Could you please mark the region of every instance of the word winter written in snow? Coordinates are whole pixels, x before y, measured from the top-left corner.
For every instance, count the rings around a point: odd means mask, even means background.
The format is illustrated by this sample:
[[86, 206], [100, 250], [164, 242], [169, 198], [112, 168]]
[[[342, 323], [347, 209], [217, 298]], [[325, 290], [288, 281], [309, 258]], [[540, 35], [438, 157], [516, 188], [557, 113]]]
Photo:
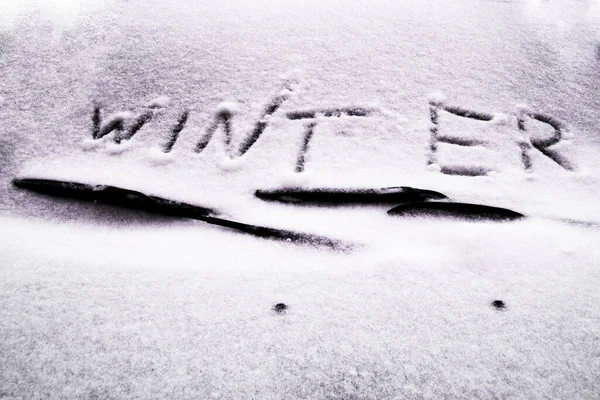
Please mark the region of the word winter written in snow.
[[[554, 147], [563, 139], [567, 131], [564, 123], [551, 116], [531, 111], [521, 106], [515, 114], [516, 128], [520, 131], [522, 139], [515, 143], [520, 149], [522, 166], [527, 172], [532, 169], [532, 159], [530, 154], [534, 149], [555, 162], [564, 169], [571, 171], [575, 169], [575, 165]], [[263, 107], [260, 117], [238, 147], [234, 149], [232, 143], [232, 120], [236, 108], [234, 103], [223, 103], [219, 105], [211, 122], [205, 132], [195, 145], [193, 151], [199, 154], [205, 149], [220, 127], [223, 131], [223, 145], [229, 158], [241, 157], [253, 146], [267, 128], [271, 116], [277, 112], [285, 101], [289, 99], [292, 89], [288, 88], [275, 96]], [[480, 142], [467, 139], [456, 140], [440, 135], [440, 113], [445, 112], [460, 117], [480, 121], [493, 121], [494, 114], [475, 111], [448, 105], [441, 94], [431, 95], [429, 102], [431, 126], [429, 133], [429, 153], [426, 158], [427, 164], [445, 174], [469, 176], [486, 175], [491, 170], [484, 167], [439, 167], [437, 160], [438, 144], [443, 143], [460, 146], [475, 146]], [[164, 108], [169, 100], [165, 98], [159, 98], [147, 105], [144, 111], [135, 116], [128, 112], [117, 113], [103, 120], [101, 107], [96, 104], [93, 111], [92, 120], [93, 127], [91, 143], [105, 139], [113, 132], [112, 139], [116, 144], [129, 140], [146, 124], [151, 121], [157, 110]], [[336, 107], [289, 111], [284, 115], [288, 120], [304, 120], [303, 138], [299, 148], [294, 171], [299, 173], [304, 171], [306, 157], [313, 134], [320, 118], [345, 116], [362, 117], [372, 116], [377, 110], [373, 108], [351, 106], [353, 107]], [[181, 132], [185, 127], [191, 110], [184, 110], [171, 130], [168, 140], [160, 147], [163, 153], [170, 153]], [[530, 138], [527, 134], [527, 122], [533, 120], [548, 125], [554, 130], [550, 137], [539, 139]]]

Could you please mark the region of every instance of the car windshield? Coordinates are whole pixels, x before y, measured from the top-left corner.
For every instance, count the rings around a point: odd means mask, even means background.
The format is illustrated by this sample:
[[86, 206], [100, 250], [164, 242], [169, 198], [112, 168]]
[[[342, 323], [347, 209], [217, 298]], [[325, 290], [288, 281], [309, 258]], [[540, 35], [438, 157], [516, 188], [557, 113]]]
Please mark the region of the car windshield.
[[0, 12], [0, 398], [408, 398], [594, 398], [598, 392], [599, 293], [600, 185], [599, 139], [600, 81], [600, 0], [404, 0], [400, 1], [326, 0], [177, 0], [48, 0], [41, 2], [4, 0]]

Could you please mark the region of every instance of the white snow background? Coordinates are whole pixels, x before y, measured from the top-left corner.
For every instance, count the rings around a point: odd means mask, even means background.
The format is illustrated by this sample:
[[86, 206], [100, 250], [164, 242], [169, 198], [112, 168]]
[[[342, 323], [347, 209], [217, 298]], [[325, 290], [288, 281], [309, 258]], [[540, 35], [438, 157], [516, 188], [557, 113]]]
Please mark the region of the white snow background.
[[[75, 0], [7, 1], [0, 5], [0, 398], [261, 398], [421, 399], [453, 398], [594, 399], [600, 397], [600, 187], [599, 176], [600, 2], [582, 0], [290, 1], [202, 1]], [[326, 235], [357, 245], [353, 250], [342, 252], [261, 239], [197, 222], [42, 196], [11, 187], [14, 177], [55, 178], [95, 184], [110, 184], [217, 209], [235, 220]], [[314, 187], [367, 187], [412, 186], [440, 191], [457, 200], [511, 208], [530, 218], [505, 224], [386, 216], [386, 207], [302, 207], [261, 202], [253, 191], [292, 184]], [[486, 139], [486, 147], [439, 146], [439, 165], [490, 166], [494, 172], [482, 177], [449, 176], [426, 164], [429, 148], [429, 95], [440, 92], [450, 104], [499, 115], [492, 122], [473, 122], [441, 112], [441, 132]], [[515, 116], [522, 105], [566, 122], [570, 132], [557, 149], [578, 167], [569, 172], [533, 149], [531, 173], [521, 167]], [[285, 82], [294, 82], [294, 90], [254, 146], [241, 159], [229, 160], [220, 141], [222, 130], [200, 155], [192, 151], [221, 104], [237, 109], [232, 122], [236, 146], [252, 128], [266, 103], [285, 88]], [[117, 145], [109, 140], [91, 141], [93, 103], [102, 103], [104, 115], [138, 115], [150, 104], [163, 109], [131, 140]], [[289, 111], [356, 105], [375, 110], [369, 117], [319, 117], [303, 174], [293, 173], [304, 124], [284, 118]], [[171, 154], [159, 152], [181, 112], [188, 109], [191, 115]], [[552, 134], [544, 124], [528, 124], [534, 138]], [[282, 315], [271, 310], [280, 301], [290, 306]], [[495, 299], [507, 303], [502, 312], [490, 305]]]

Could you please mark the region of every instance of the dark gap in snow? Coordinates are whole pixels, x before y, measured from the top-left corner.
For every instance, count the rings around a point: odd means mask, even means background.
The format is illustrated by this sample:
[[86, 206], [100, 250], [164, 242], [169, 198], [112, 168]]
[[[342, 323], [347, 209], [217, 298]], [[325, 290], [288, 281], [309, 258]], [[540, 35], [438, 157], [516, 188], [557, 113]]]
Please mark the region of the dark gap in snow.
[[575, 171], [576, 167], [567, 157], [557, 151], [558, 150], [543, 147], [539, 147], [535, 145], [533, 146], [548, 158], [549, 158], [566, 170], [571, 171]]
[[[559, 143], [562, 139], [567, 129], [566, 125], [561, 121], [554, 117], [540, 113], [528, 112], [526, 116], [550, 126], [554, 129], [554, 134], [550, 137], [543, 139], [537, 138], [533, 138], [530, 140], [533, 147], [565, 169], [569, 171], [573, 171], [577, 168], [568, 158], [554, 149], [549, 148], [552, 146]], [[526, 132], [526, 126], [524, 118], [520, 117], [518, 121], [518, 127], [521, 132]], [[527, 159], [523, 158], [523, 162], [527, 169], [526, 163]], [[531, 163], [529, 159], [529, 167], [531, 167]], [[528, 153], [526, 157], [529, 157]]]
[[428, 157], [427, 164], [429, 165], [437, 163], [436, 154], [438, 149], [437, 146], [439, 129], [438, 125], [439, 121], [438, 109], [436, 105], [430, 103], [430, 119], [431, 123], [430, 132], [430, 140], [429, 144], [430, 150]]
[[269, 124], [265, 121], [260, 120], [256, 122], [256, 123], [252, 132], [248, 138], [244, 142], [240, 147], [238, 153], [240, 156], [246, 153], [250, 148], [258, 139], [262, 134], [268, 125]]
[[311, 189], [293, 188], [289, 188], [270, 190], [257, 190], [255, 193], [256, 197], [268, 201], [276, 201], [284, 203], [303, 204], [307, 205], [314, 204], [339, 205], [360, 204], [395, 204], [421, 201], [445, 199], [448, 197], [443, 194], [435, 191], [408, 187], [389, 187], [391, 188], [371, 189], [343, 189], [321, 188]]
[[532, 163], [530, 153], [531, 146], [528, 142], [523, 142], [519, 144], [519, 145], [521, 149], [521, 159], [523, 166], [523, 168], [527, 171], [531, 170], [532, 168]]
[[540, 122], [550, 125], [555, 130], [554, 134], [550, 138], [542, 139], [532, 139], [532, 145], [537, 148], [544, 147], [549, 147], [557, 143], [561, 140], [563, 133], [566, 129], [565, 124], [561, 121], [551, 116], [539, 113], [529, 113], [528, 116]]
[[139, 115], [136, 119], [134, 123], [129, 128], [127, 133], [124, 138], [124, 139], [128, 140], [132, 138], [139, 130], [141, 130], [144, 125], [152, 119], [153, 115], [153, 111], [145, 111]]
[[295, 172], [300, 173], [304, 171], [307, 153], [309, 148], [309, 144], [313, 136], [317, 121], [315, 120], [318, 116], [329, 117], [341, 117], [342, 115], [364, 117], [369, 115], [373, 110], [361, 107], [341, 107], [337, 108], [326, 108], [310, 110], [296, 111], [288, 112], [286, 115], [289, 120], [300, 120], [307, 119], [312, 120], [305, 127], [303, 140], [297, 158], [295, 168]]
[[388, 215], [399, 216], [419, 216], [446, 217], [473, 220], [507, 221], [521, 219], [524, 215], [515, 211], [503, 208], [477, 204], [454, 202], [417, 202], [400, 205], [388, 211]]
[[262, 116], [272, 115], [272, 114], [276, 112], [279, 108], [289, 97], [289, 95], [278, 95], [273, 98], [264, 108]]
[[272, 99], [264, 108], [258, 120], [254, 125], [252, 131], [243, 141], [236, 152], [231, 148], [231, 144], [233, 136], [231, 120], [233, 116], [232, 110], [226, 107], [217, 111], [214, 122], [206, 129], [206, 134], [199, 140], [193, 152], [199, 153], [204, 150], [221, 124], [223, 124], [223, 129], [225, 133], [223, 141], [227, 152], [230, 157], [236, 156], [243, 156], [256, 142], [264, 132], [268, 125], [269, 117], [278, 110], [281, 105], [290, 97], [286, 95], [278, 95]]
[[475, 177], [476, 176], [484, 176], [491, 172], [491, 169], [485, 167], [477, 166], [466, 166], [456, 165], [454, 166], [442, 166], [440, 172], [447, 175], [455, 175]]
[[196, 145], [194, 149], [194, 152], [199, 153], [203, 151], [206, 147], [212, 138], [219, 125], [220, 121], [218, 117], [213, 121], [213, 122], [207, 129], [205, 134], [202, 136]]
[[310, 119], [316, 118], [317, 112], [313, 111], [293, 111], [286, 114], [287, 118], [291, 120]]
[[579, 220], [570, 218], [559, 218], [551, 217], [551, 219], [552, 219], [569, 224], [574, 225], [575, 225], [587, 228], [600, 229], [600, 222], [592, 221]]
[[469, 147], [478, 146], [483, 146], [487, 141], [476, 139], [468, 138], [464, 138], [452, 136], [442, 135], [437, 135], [437, 141], [450, 144], [461, 146]]
[[185, 126], [189, 116], [189, 110], [184, 110], [180, 116], [176, 125], [174, 125], [171, 131], [170, 137], [167, 143], [163, 147], [163, 152], [168, 153], [171, 151], [177, 140], [181, 131], [183, 130]]
[[[532, 147], [529, 141], [523, 139], [519, 144], [521, 151], [521, 160], [524, 168], [527, 172], [532, 169], [532, 164], [530, 152]], [[524, 132], [526, 128], [525, 127], [525, 122], [523, 118], [519, 117], [517, 121], [519, 131]]]
[[309, 110], [293, 111], [286, 113], [287, 118], [291, 120], [310, 119], [316, 118], [318, 115], [322, 115], [326, 117], [339, 117], [342, 115], [364, 117], [369, 115], [374, 111], [368, 108], [360, 107], [341, 107], [339, 108], [325, 108]]
[[198, 153], [202, 152], [210, 142], [219, 126], [222, 124], [224, 132], [223, 142], [227, 155], [232, 156], [231, 147], [230, 149], [232, 137], [231, 120], [233, 113], [230, 109], [225, 108], [217, 111], [214, 119], [210, 126], [206, 129], [206, 133], [201, 138], [196, 145], [194, 151]]
[[[438, 146], [438, 142], [461, 146], [471, 147], [484, 145], [486, 141], [470, 138], [462, 138], [454, 136], [440, 135], [439, 128], [439, 110], [443, 110], [454, 115], [465, 118], [482, 121], [489, 121], [493, 119], [492, 114], [475, 111], [459, 107], [445, 105], [442, 99], [432, 99], [430, 102], [430, 119], [431, 123], [430, 132], [429, 152], [427, 160], [427, 165], [438, 164], [437, 156]], [[483, 167], [457, 166], [440, 166], [440, 172], [449, 175], [474, 176], [480, 176], [485, 175], [491, 170]]]
[[492, 306], [498, 310], [505, 310], [506, 308], [505, 302], [501, 300], [494, 300], [491, 304]]
[[[525, 135], [526, 130], [525, 117], [533, 119], [550, 126], [554, 129], [554, 134], [547, 138], [524, 139], [519, 145], [521, 149], [521, 160], [525, 170], [529, 170], [533, 167], [529, 149], [533, 147], [565, 169], [572, 171], [577, 167], [563, 155], [549, 147], [560, 142], [566, 129], [566, 125], [558, 119], [548, 115], [529, 111], [519, 113], [517, 117], [518, 129]], [[429, 165], [437, 163], [436, 154], [438, 150], [438, 142], [462, 146], [475, 146], [484, 144], [486, 142], [475, 139], [453, 137], [439, 134], [439, 109], [460, 117], [483, 121], [490, 121], [494, 118], [493, 114], [475, 111], [455, 106], [448, 106], [441, 100], [430, 100], [430, 120], [432, 124], [430, 128], [430, 151], [427, 162]], [[453, 166], [441, 166], [441, 172], [450, 175], [475, 176], [485, 175], [491, 170], [481, 167]]]
[[275, 304], [272, 309], [278, 314], [281, 314], [285, 312], [289, 307], [284, 303], [277, 303], [279, 304]]
[[261, 136], [268, 124], [269, 117], [276, 112], [285, 101], [289, 99], [289, 95], [278, 95], [273, 98], [264, 108], [262, 113], [253, 130], [250, 134], [241, 144], [238, 150], [238, 155], [243, 156]]
[[232, 141], [232, 135], [231, 122], [232, 114], [228, 113], [220, 113], [218, 118], [223, 125], [224, 135], [224, 139], [223, 141], [226, 153], [231, 157], [232, 155], [231, 143]]
[[120, 137], [119, 133], [123, 131], [124, 127], [124, 118], [120, 116], [117, 116], [110, 119], [109, 121], [102, 125], [97, 136], [97, 139], [100, 139], [107, 135], [113, 131], [117, 131], [117, 137]]
[[494, 118], [492, 114], [475, 111], [455, 106], [451, 106], [441, 105], [440, 108], [452, 114], [462, 117], [483, 121], [490, 121]]
[[305, 161], [306, 155], [308, 151], [310, 141], [314, 133], [314, 130], [317, 124], [317, 121], [310, 121], [305, 127], [304, 136], [302, 144], [298, 155], [295, 168], [295, 172], [300, 173], [304, 171]]
[[99, 105], [98, 104], [94, 104], [94, 106], [92, 116], [92, 138], [94, 139], [98, 139], [99, 131], [100, 133], [101, 115], [101, 109]]

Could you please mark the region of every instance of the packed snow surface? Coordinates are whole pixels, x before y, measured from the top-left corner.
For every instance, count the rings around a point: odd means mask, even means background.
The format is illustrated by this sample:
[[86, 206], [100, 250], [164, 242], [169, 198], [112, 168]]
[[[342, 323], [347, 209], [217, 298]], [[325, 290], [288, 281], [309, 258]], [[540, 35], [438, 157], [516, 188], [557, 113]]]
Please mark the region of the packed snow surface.
[[[594, 399], [600, 392], [600, 181], [599, 142], [600, 98], [600, 2], [556, 0], [316, 1], [191, 1], [51, 0], [37, 3], [11, 0], [0, 5], [0, 398], [409, 398], [543, 398]], [[242, 222], [327, 236], [355, 245], [343, 252], [257, 238], [203, 223], [31, 193], [11, 186], [12, 178], [40, 178], [119, 187], [218, 210], [222, 217]], [[314, 207], [265, 202], [253, 196], [255, 190], [285, 187], [377, 188], [407, 186], [438, 191], [457, 201], [509, 208], [527, 215], [526, 219], [507, 223], [392, 217], [383, 206]], [[122, 126], [95, 140], [93, 132], [119, 120]], [[94, 121], [94, 105], [100, 105], [99, 121]], [[544, 121], [560, 121], [560, 132]], [[289, 307], [277, 313], [278, 302]]]

